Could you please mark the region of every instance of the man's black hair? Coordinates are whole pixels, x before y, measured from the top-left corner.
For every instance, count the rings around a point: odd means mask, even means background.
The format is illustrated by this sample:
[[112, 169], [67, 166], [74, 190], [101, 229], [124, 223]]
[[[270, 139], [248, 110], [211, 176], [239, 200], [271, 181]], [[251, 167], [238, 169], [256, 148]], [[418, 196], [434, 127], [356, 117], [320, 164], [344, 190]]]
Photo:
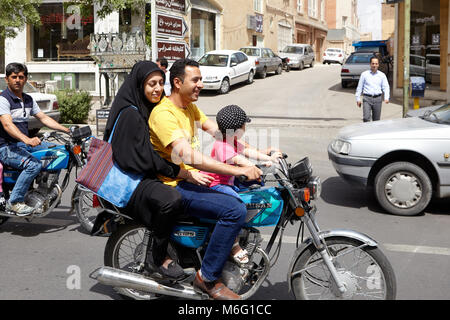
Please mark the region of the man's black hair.
[[184, 83], [185, 71], [186, 66], [191, 66], [199, 68], [199, 64], [197, 61], [190, 59], [180, 59], [176, 61], [175, 61], [171, 68], [170, 69], [170, 83], [173, 89], [174, 88], [175, 88], [174, 84], [174, 80], [175, 78], [179, 78]]
[[156, 61], [160, 63], [160, 65], [166, 68], [168, 68], [168, 62], [166, 58], [158, 58]]
[[8, 77], [13, 73], [18, 73], [23, 72], [26, 77], [28, 77], [28, 72], [27, 67], [23, 64], [14, 62], [8, 64], [5, 69], [6, 75], [6, 77]]
[[378, 63], [380, 63], [380, 59], [375, 55], [371, 57], [370, 60], [370, 62], [371, 64], [373, 59], [377, 59], [378, 61]]

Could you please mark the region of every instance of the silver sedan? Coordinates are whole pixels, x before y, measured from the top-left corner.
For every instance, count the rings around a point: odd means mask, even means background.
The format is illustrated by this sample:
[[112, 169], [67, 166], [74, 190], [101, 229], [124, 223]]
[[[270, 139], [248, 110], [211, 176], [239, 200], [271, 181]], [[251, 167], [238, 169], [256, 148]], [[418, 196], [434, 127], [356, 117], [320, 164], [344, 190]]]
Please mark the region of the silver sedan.
[[341, 129], [336, 139], [329, 144], [328, 151], [329, 158], [338, 174], [347, 181], [355, 185], [372, 188], [379, 203], [385, 210], [393, 214], [404, 215], [415, 215], [421, 213], [427, 206], [433, 196], [437, 198], [450, 197], [450, 103], [422, 116], [399, 119], [371, 122], [353, 125]]

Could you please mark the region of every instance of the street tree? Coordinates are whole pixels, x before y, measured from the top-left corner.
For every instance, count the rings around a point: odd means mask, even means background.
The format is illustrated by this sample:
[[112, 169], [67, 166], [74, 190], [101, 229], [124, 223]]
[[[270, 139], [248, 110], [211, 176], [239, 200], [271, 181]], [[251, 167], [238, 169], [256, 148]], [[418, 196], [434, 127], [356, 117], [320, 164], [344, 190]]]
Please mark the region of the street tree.
[[0, 19], [0, 39], [13, 38], [17, 36], [18, 31], [22, 31], [27, 24], [39, 26], [41, 22], [37, 7], [41, 2], [41, 0], [1, 0]]

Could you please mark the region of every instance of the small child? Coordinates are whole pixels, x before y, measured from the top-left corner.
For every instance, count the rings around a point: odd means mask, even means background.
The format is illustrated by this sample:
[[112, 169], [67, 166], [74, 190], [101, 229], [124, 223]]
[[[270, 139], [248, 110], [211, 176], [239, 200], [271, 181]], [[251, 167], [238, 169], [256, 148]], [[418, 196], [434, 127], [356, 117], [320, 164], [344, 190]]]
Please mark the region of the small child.
[[[243, 110], [238, 105], [228, 105], [220, 110], [217, 115], [216, 119], [219, 129], [222, 134], [222, 139], [217, 139], [214, 143], [211, 153], [211, 157], [220, 162], [232, 165], [243, 166], [255, 166], [248, 158], [264, 161], [266, 166], [270, 166], [273, 162], [277, 162], [281, 156], [281, 152], [275, 152], [271, 157], [253, 148], [247, 147], [239, 142], [245, 132], [245, 124], [251, 121]], [[234, 184], [235, 177], [228, 175], [209, 173], [214, 179], [210, 185], [211, 189], [239, 198], [238, 189]], [[248, 259], [247, 252], [240, 247], [237, 238], [232, 249], [231, 255], [236, 262], [240, 264], [248, 263]]]
[[4, 211], [6, 207], [6, 201], [3, 192], [3, 185], [2, 187], [3, 181], [3, 167], [1, 163], [0, 164], [0, 211]]

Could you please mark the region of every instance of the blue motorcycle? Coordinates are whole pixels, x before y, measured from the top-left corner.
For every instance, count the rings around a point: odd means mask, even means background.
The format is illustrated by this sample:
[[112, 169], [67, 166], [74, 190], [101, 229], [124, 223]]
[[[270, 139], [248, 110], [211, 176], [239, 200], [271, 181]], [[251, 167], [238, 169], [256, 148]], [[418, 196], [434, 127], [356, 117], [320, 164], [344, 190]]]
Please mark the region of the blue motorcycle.
[[[40, 160], [42, 164], [42, 169], [25, 195], [25, 204], [36, 209], [30, 215], [24, 216], [18, 216], [4, 208], [0, 208], [0, 224], [5, 223], [10, 217], [22, 218], [30, 222], [35, 218], [41, 218], [47, 216], [60, 204], [62, 195], [69, 183], [71, 173], [74, 168], [77, 171], [86, 163], [89, 140], [92, 134], [89, 126], [82, 127], [74, 126], [70, 128], [70, 134], [61, 133], [56, 131], [50, 132], [46, 132], [39, 136], [41, 140], [48, 143], [49, 147], [32, 153], [34, 157]], [[21, 172], [4, 165], [3, 178], [3, 188], [5, 196], [7, 200]], [[72, 193], [72, 204], [77, 201], [78, 187], [76, 187]]]
[[[255, 185], [241, 191], [240, 195], [247, 206], [248, 212], [246, 222], [239, 235], [239, 244], [248, 251], [249, 262], [242, 265], [230, 260], [226, 262], [222, 274], [222, 279], [226, 286], [245, 299], [252, 297], [262, 284], [279, 257], [283, 240], [283, 233], [288, 223], [294, 224], [299, 222], [297, 249], [293, 252], [287, 274], [288, 287], [296, 299], [377, 299], [381, 300], [396, 299], [396, 281], [394, 272], [388, 260], [378, 247], [377, 242], [368, 236], [351, 230], [337, 230], [321, 231], [315, 219], [317, 211], [314, 201], [320, 196], [321, 183], [319, 178], [312, 176], [312, 168], [307, 157], [292, 165], [286, 162], [286, 154], [279, 164], [268, 169], [263, 176], [265, 186]], [[152, 299], [167, 296], [189, 299], [210, 299], [207, 295], [194, 291], [192, 284], [196, 271], [200, 268], [210, 235], [215, 225], [215, 221], [198, 219], [191, 217], [180, 218], [173, 230], [169, 247], [169, 255], [181, 265], [188, 276], [180, 281], [167, 280], [158, 273], [149, 272], [146, 266], [146, 256], [152, 253], [152, 232], [101, 199], [98, 199], [104, 209], [97, 217], [92, 231], [94, 235], [109, 236], [104, 253], [104, 266], [94, 271], [90, 276], [103, 284], [113, 286], [119, 294], [136, 299]], [[259, 230], [265, 227], [275, 227], [270, 237], [263, 236]], [[306, 240], [304, 235], [305, 225], [310, 235]]]

